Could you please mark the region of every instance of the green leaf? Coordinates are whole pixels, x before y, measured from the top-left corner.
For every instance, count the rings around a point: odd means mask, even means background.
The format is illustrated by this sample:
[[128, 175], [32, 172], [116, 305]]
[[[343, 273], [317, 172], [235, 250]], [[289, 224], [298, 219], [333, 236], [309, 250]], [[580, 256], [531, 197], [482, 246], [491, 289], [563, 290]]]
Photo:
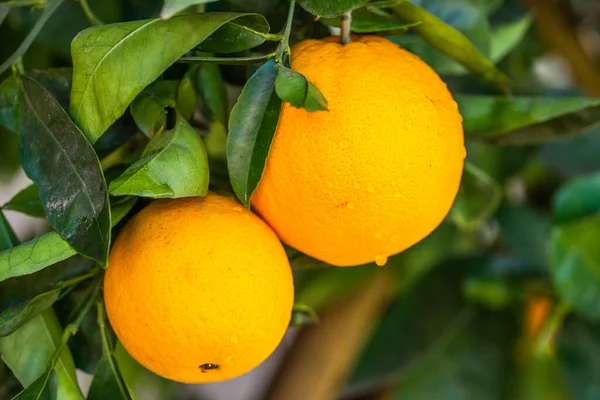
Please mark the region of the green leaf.
[[66, 259], [76, 254], [75, 250], [55, 232], [48, 232], [28, 242], [4, 251], [0, 253], [0, 282], [10, 278], [33, 273], [58, 262]]
[[299, 0], [300, 5], [306, 10], [312, 14], [327, 18], [335, 17], [343, 13], [361, 7], [369, 1], [367, 0], [329, 0], [325, 1], [321, 0]]
[[0, 84], [0, 124], [9, 130], [15, 132], [17, 131], [17, 118], [16, 114], [19, 92], [19, 85], [15, 77], [11, 75]]
[[18, 118], [20, 149], [20, 155], [25, 172], [38, 186], [41, 200], [49, 222], [54, 228], [76, 251], [105, 265], [110, 241], [110, 217], [107, 188], [96, 153], [54, 98], [41, 84], [29, 77], [21, 77]]
[[[46, 369], [48, 362], [60, 343], [61, 337], [61, 327], [53, 311], [49, 309], [36, 317], [30, 320], [15, 332], [8, 336], [0, 338], [0, 352], [2, 359], [12, 371], [24, 387], [28, 387], [45, 374], [51, 372]], [[62, 400], [79, 400], [84, 398], [77, 384], [74, 365], [69, 349], [63, 349], [55, 368], [56, 376], [56, 398]]]
[[160, 14], [160, 18], [164, 20], [168, 19], [180, 12], [191, 6], [209, 3], [218, 0], [164, 0], [164, 4], [161, 10]]
[[177, 107], [181, 114], [184, 119], [188, 121], [191, 120], [196, 107], [197, 98], [193, 82], [189, 75], [187, 73], [182, 79], [179, 84], [177, 88], [177, 93], [176, 97], [177, 101]]
[[433, 47], [454, 60], [458, 62], [470, 70], [497, 84], [503, 88], [508, 87], [510, 83], [508, 78], [490, 61], [477, 49], [471, 41], [460, 32], [426, 10], [413, 4], [409, 1], [405, 1], [393, 7], [394, 12], [405, 21], [410, 22], [420, 22], [420, 24], [413, 27], [412, 30], [418, 34], [428, 43]]
[[472, 139], [479, 139], [498, 144], [523, 145], [553, 140], [576, 134], [600, 122], [600, 100], [591, 98], [506, 97], [496, 96], [460, 95], [455, 97], [463, 117], [465, 134]]
[[227, 93], [222, 74], [218, 65], [210, 64], [204, 64], [199, 70], [197, 77], [197, 90], [204, 104], [204, 112], [207, 117], [220, 123], [223, 127], [227, 127], [229, 112]]
[[452, 323], [451, 327], [440, 336], [429, 353], [400, 377], [393, 400], [426, 399], [430, 400], [461, 399], [484, 400], [502, 400], [505, 383], [512, 365], [512, 347], [516, 331], [508, 314], [478, 313], [466, 308]]
[[591, 319], [600, 320], [600, 248], [598, 244], [600, 240], [600, 213], [592, 216], [555, 226], [552, 231], [550, 243], [550, 270], [556, 291], [566, 302], [570, 303], [577, 312]]
[[548, 263], [548, 245], [551, 227], [549, 216], [544, 212], [529, 206], [517, 206], [505, 204], [499, 210], [496, 217], [500, 227], [500, 232], [503, 243], [509, 247], [519, 258], [528, 262], [539, 271], [546, 271]]
[[532, 19], [530, 15], [524, 12], [522, 16], [519, 18], [497, 26], [492, 26], [492, 32], [490, 46], [490, 52], [489, 57], [491, 61], [498, 62], [504, 58], [507, 54], [521, 42], [530, 28]]
[[569, 318], [566, 322], [559, 335], [558, 340], [556, 356], [561, 366], [561, 370], [567, 384], [575, 399], [584, 400], [595, 400], [600, 398], [600, 381], [595, 377], [600, 376], [600, 328], [597, 324], [593, 325], [576, 318]]
[[27, 51], [47, 21], [63, 2], [65, 0], [46, 0], [44, 10], [36, 23], [18, 48], [4, 63], [0, 65], [0, 75], [15, 62], [20, 57]]
[[12, 228], [8, 222], [2, 211], [0, 209], [0, 252], [2, 252], [20, 244]]
[[[419, 22], [415, 22], [407, 23], [396, 18], [390, 15], [378, 8], [376, 9], [367, 6], [356, 10], [352, 13], [351, 31], [357, 33], [389, 32], [395, 34], [404, 32], [409, 28], [419, 24]], [[330, 26], [340, 27], [340, 17], [334, 18], [321, 18], [320, 21]], [[372, 11], [379, 11], [384, 14], [376, 13]]]
[[229, 133], [227, 143], [227, 160], [231, 183], [238, 198], [246, 207], [250, 207], [250, 199], [262, 176], [270, 148], [279, 119], [281, 101], [275, 91], [275, 82], [278, 74], [272, 59], [258, 69], [250, 78], [245, 85], [235, 105], [232, 110], [229, 122]]
[[175, 80], [160, 80], [147, 87], [135, 98], [130, 107], [130, 112], [137, 126], [147, 137], [151, 138], [156, 134], [163, 131], [166, 125], [167, 107], [177, 108], [176, 100], [178, 84], [179, 82]]
[[96, 369], [89, 393], [88, 400], [94, 400], [115, 399], [130, 400], [134, 398], [123, 377], [119, 368], [115, 354], [115, 349], [108, 328], [108, 324], [106, 318], [104, 304], [100, 300], [97, 304], [98, 325], [102, 336], [102, 344], [104, 356]]
[[554, 221], [558, 223], [585, 217], [600, 211], [600, 174], [595, 174], [570, 180], [555, 193], [553, 199], [553, 209]]
[[278, 72], [275, 84], [275, 90], [277, 94], [282, 100], [290, 103], [293, 107], [300, 108], [305, 108], [308, 112], [323, 111], [327, 111], [327, 101], [323, 95], [316, 86], [309, 81], [301, 74], [289, 68], [282, 66], [277, 66]]
[[292, 310], [292, 314], [290, 322], [290, 326], [296, 327], [297, 326], [313, 325], [319, 322], [318, 316], [314, 309], [302, 303], [295, 303]]
[[6, 210], [17, 211], [34, 217], [45, 218], [45, 213], [40, 199], [38, 187], [34, 183], [22, 190], [9, 201], [0, 208]]
[[72, 42], [72, 54], [74, 70], [70, 111], [77, 125], [82, 129], [89, 141], [93, 143], [105, 132], [108, 127], [124, 113], [127, 107], [142, 90], [180, 57], [230, 23], [236, 23], [232, 29], [238, 34], [233, 41], [229, 36], [229, 44], [216, 39], [223, 49], [232, 48], [237, 51], [253, 47], [262, 43], [263, 38], [244, 29], [246, 26], [258, 32], [268, 32], [269, 27], [264, 17], [256, 14], [210, 13], [176, 16], [166, 21], [158, 19], [128, 22], [91, 28], [79, 33]]
[[61, 288], [58, 288], [51, 291], [40, 294], [32, 299], [19, 304], [16, 306], [0, 312], [0, 337], [8, 335], [12, 333], [32, 318], [52, 306], [53, 303], [57, 301], [60, 295]]
[[54, 371], [50, 371], [47, 375], [46, 373], [41, 376], [29, 386], [11, 400], [57, 400], [56, 387], [56, 375]]
[[502, 189], [499, 184], [483, 171], [473, 164], [469, 162], [465, 162], [463, 174], [459, 191], [450, 212], [451, 219], [462, 229], [471, 230], [476, 228], [496, 211], [502, 198]]
[[97, 264], [91, 260], [80, 255], [75, 255], [65, 260], [52, 265], [32, 274], [11, 278], [0, 283], [0, 312], [27, 302], [37, 296], [42, 294], [64, 286], [65, 281], [70, 281], [84, 279], [94, 272], [92, 270]]
[[10, 7], [6, 5], [0, 5], [0, 26], [8, 14], [10, 10]]
[[127, 216], [136, 203], [139, 197], [131, 196], [127, 196], [118, 198], [111, 202], [111, 226], [114, 228], [121, 220]]
[[207, 193], [209, 177], [208, 161], [204, 144], [196, 131], [177, 112], [175, 128], [159, 134], [152, 139], [145, 149], [141, 159], [132, 165], [120, 176], [111, 182], [109, 187], [111, 195], [131, 195], [156, 198], [175, 198], [193, 196], [202, 196]]

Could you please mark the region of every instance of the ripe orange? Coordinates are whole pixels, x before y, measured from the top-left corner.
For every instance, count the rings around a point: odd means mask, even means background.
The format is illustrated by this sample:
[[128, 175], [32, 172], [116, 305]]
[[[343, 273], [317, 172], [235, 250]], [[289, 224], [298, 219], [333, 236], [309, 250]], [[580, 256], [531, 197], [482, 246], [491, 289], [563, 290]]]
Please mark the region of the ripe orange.
[[108, 317], [121, 343], [136, 360], [152, 371], [169, 379], [190, 383], [214, 382], [236, 377], [255, 367], [270, 355], [282, 339], [289, 322], [293, 305], [293, 285], [291, 269], [283, 247], [268, 225], [230, 198], [208, 193], [206, 197], [155, 201], [130, 220], [120, 233], [111, 252], [104, 282], [104, 295]]
[[380, 265], [385, 264], [388, 256], [398, 253], [420, 241], [435, 229], [448, 213], [459, 187], [465, 154], [462, 120], [456, 104], [444, 83], [432, 69], [417, 57], [385, 39], [371, 36], [355, 37], [349, 44], [341, 45], [338, 37], [304, 41], [292, 47], [291, 66], [315, 84], [329, 101], [329, 111], [310, 112], [284, 104], [263, 177], [252, 199], [252, 206], [271, 226], [283, 241], [304, 253], [336, 266], [351, 266], [374, 261]]

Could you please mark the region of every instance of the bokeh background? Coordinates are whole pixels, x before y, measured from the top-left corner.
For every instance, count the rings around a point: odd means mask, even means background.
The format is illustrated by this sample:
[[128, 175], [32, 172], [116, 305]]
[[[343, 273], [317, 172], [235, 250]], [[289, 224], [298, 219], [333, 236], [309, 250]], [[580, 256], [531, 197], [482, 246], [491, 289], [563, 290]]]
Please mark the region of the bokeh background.
[[[139, 399], [273, 400], [304, 399], [385, 400], [457, 399], [600, 400], [600, 146], [600, 87], [600, 3], [592, 0], [414, 0], [418, 4], [463, 33], [512, 80], [511, 93], [502, 93], [496, 86], [470, 72], [410, 31], [389, 38], [420, 56], [441, 75], [460, 104], [467, 134], [468, 163], [458, 198], [448, 219], [422, 243], [391, 259], [385, 267], [330, 268], [292, 250], [288, 251], [295, 273], [296, 302], [304, 307], [294, 315], [294, 324], [278, 350], [262, 366], [239, 378], [218, 384], [183, 385], [161, 379], [140, 367], [120, 347], [117, 351], [123, 373]], [[89, 24], [77, 1], [66, 1], [42, 30], [22, 60], [28, 70], [71, 66], [69, 47], [72, 38]], [[19, 166], [16, 135], [0, 126], [0, 205], [22, 242], [48, 230], [46, 221], [14, 211], [13, 196], [31, 183]], [[89, 4], [105, 23], [156, 17], [163, 3], [158, 0], [91, 0]], [[0, 60], [6, 59], [22, 41], [41, 13], [28, 7], [13, 8], [0, 28]], [[287, 2], [276, 0], [223, 0], [208, 4], [208, 10], [252, 11], [266, 14], [274, 32], [282, 27], [287, 10]], [[87, 361], [97, 355], [98, 337], [84, 330], [70, 345], [79, 368], [78, 377], [83, 388], [89, 386], [92, 376]], [[336, 30], [298, 8], [293, 40], [326, 35]], [[252, 68], [227, 66], [222, 68], [232, 106]], [[22, 388], [5, 365], [0, 362], [0, 399], [9, 399]], [[201, 112], [196, 112], [196, 126], [204, 136], [211, 130]], [[180, 78], [187, 67], [178, 63], [165, 74]], [[354, 19], [369, 21], [379, 18], [362, 10]], [[54, 305], [60, 316], [66, 300]]]

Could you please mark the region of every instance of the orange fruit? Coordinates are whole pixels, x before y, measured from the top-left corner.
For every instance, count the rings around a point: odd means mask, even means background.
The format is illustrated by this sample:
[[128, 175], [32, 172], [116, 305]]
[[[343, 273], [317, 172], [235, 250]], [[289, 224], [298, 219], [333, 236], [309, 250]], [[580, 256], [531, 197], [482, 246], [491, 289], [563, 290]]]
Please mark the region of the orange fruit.
[[280, 342], [290, 321], [293, 304], [293, 285], [291, 269], [283, 247], [274, 233], [263, 221], [230, 198], [209, 193], [206, 197], [155, 201], [131, 219], [121, 231], [111, 251], [104, 281], [104, 296], [109, 320], [122, 345], [137, 361], [150, 370], [166, 378], [187, 383], [215, 382], [239, 376], [258, 365], [270, 355]]
[[271, 226], [285, 243], [308, 255], [337, 266], [352, 266], [375, 261], [379, 265], [384, 265], [389, 256], [400, 252], [420, 241], [435, 229], [448, 213], [458, 190], [466, 154], [461, 117], [456, 104], [443, 81], [432, 69], [416, 56], [385, 39], [372, 36], [362, 36], [342, 46], [337, 36], [322, 40], [305, 40], [291, 48], [291, 66], [316, 85], [328, 100], [329, 111], [308, 112], [284, 103], [262, 180], [251, 200], [254, 208]]

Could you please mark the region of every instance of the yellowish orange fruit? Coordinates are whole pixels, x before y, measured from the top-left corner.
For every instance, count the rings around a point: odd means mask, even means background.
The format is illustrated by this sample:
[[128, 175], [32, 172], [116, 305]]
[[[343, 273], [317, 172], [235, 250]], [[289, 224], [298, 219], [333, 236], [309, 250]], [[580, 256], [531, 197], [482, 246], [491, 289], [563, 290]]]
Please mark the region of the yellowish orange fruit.
[[293, 305], [293, 284], [290, 266], [284, 250], [274, 232], [263, 221], [230, 198], [210, 193], [206, 197], [155, 201], [131, 219], [120, 233], [111, 252], [104, 282], [104, 296], [109, 320], [123, 346], [142, 365], [163, 377], [187, 383], [215, 382], [238, 376], [252, 369], [268, 357], [281, 341], [289, 322]]
[[433, 70], [416, 56], [385, 39], [372, 36], [355, 37], [349, 44], [341, 45], [337, 36], [322, 40], [305, 40], [291, 49], [291, 66], [316, 85], [328, 100], [329, 111], [310, 112], [284, 104], [263, 177], [252, 199], [252, 206], [271, 226], [283, 241], [304, 253], [336, 266], [351, 266], [371, 262], [383, 265], [389, 256], [400, 252], [420, 241], [435, 229], [447, 214], [458, 191], [465, 155], [462, 121], [457, 106], [445, 84]]

